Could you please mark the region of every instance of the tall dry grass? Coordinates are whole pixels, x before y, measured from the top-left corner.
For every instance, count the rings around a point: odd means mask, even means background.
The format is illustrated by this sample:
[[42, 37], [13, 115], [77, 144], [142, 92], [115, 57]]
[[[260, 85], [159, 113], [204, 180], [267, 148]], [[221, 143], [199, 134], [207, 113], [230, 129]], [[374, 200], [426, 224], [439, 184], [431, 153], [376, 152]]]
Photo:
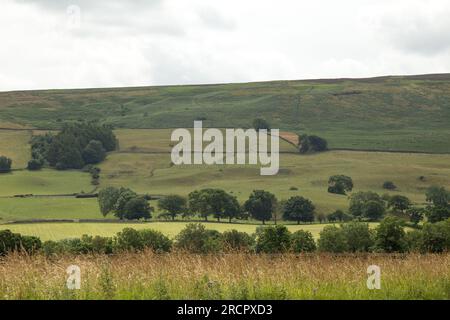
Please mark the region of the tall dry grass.
[[[450, 299], [450, 254], [436, 255], [377, 255], [373, 254], [338, 256], [322, 254], [302, 255], [278, 255], [274, 256], [249, 254], [199, 255], [178, 253], [156, 254], [148, 251], [140, 253], [124, 253], [113, 256], [100, 255], [68, 256], [49, 258], [42, 255], [30, 256], [15, 254], [0, 258], [0, 299]], [[81, 290], [69, 290], [66, 286], [66, 270], [69, 265], [78, 265], [81, 269]], [[381, 269], [381, 290], [369, 290], [366, 285], [368, 265], [379, 265]]]

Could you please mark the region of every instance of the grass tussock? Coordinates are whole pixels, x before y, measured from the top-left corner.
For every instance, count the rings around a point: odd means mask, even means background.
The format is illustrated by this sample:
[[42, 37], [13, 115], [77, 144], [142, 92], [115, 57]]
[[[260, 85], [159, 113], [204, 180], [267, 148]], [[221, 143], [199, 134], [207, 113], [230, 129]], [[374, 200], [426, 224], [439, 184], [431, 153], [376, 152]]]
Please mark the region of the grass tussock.
[[[109, 256], [104, 255], [64, 256], [53, 258], [47, 258], [43, 255], [29, 256], [18, 254], [11, 254], [0, 259], [0, 299], [450, 299], [450, 254], [432, 255], [407, 254], [403, 255], [343, 255], [339, 256], [324, 254], [300, 255], [256, 255], [239, 253], [219, 255], [196, 255], [177, 252], [166, 254], [157, 254], [147, 251], [140, 253], [125, 253]], [[66, 284], [67, 279], [66, 268], [71, 265], [78, 265], [81, 269], [81, 290], [68, 290]], [[381, 267], [381, 290], [367, 290], [367, 267], [374, 264]]]

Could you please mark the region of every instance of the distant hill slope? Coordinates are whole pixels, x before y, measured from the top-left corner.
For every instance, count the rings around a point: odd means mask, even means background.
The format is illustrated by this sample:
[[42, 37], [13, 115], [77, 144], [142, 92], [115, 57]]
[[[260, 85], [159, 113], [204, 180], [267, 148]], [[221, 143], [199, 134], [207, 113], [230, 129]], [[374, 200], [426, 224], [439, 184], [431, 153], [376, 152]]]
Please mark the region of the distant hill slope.
[[450, 74], [380, 77], [361, 79], [335, 79], [263, 82], [230, 84], [98, 89], [6, 92], [0, 93], [0, 125], [20, 124], [27, 127], [46, 128], [58, 128], [65, 120], [91, 119], [125, 128], [155, 128], [192, 127], [194, 119], [204, 119], [204, 125], [211, 127], [249, 127], [255, 117], [263, 117], [270, 121], [272, 127], [299, 133], [304, 132], [325, 136], [334, 148], [415, 151], [432, 152], [450, 152]]

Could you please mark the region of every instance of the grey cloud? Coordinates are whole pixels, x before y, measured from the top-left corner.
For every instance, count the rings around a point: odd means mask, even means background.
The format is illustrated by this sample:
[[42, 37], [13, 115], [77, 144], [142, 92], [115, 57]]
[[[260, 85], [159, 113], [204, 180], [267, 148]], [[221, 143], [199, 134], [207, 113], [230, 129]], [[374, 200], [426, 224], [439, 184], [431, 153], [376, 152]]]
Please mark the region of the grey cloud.
[[450, 18], [450, 10], [444, 11], [432, 17], [416, 16], [398, 18], [389, 17], [382, 20], [382, 31], [386, 36], [392, 46], [397, 49], [407, 53], [427, 56], [445, 53], [450, 47]]
[[207, 26], [212, 28], [219, 29], [230, 30], [235, 28], [236, 24], [234, 20], [221, 14], [216, 10], [210, 7], [204, 7], [198, 10], [198, 15], [201, 21]]

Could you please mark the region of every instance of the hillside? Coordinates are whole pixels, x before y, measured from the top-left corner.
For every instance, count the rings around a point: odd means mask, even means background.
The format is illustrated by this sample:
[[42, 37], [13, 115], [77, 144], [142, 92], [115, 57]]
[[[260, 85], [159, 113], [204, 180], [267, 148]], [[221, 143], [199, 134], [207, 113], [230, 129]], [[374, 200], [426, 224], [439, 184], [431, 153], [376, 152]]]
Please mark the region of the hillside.
[[0, 92], [0, 127], [57, 129], [64, 120], [90, 119], [113, 125], [118, 128], [157, 128], [192, 127], [193, 119], [204, 119], [204, 126], [215, 127], [248, 127], [255, 117], [263, 117], [269, 120], [273, 127], [298, 133], [303, 132], [318, 134], [328, 139], [332, 148], [412, 151], [446, 153], [450, 152], [450, 74], [435, 75], [382, 77], [362, 79], [347, 79], [284, 81], [232, 84], [98, 89]]

